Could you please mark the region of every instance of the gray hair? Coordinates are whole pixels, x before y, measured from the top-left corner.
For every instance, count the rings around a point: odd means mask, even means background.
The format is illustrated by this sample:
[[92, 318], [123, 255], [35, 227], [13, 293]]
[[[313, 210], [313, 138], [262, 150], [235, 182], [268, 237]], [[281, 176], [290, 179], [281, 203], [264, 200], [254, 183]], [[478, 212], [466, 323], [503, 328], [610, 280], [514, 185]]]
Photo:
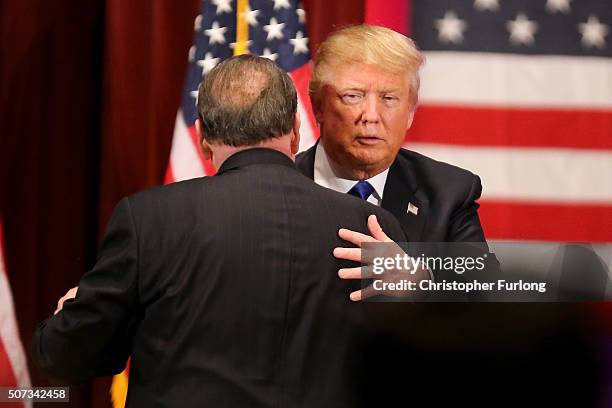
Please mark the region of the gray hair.
[[291, 78], [273, 62], [266, 58], [246, 54], [227, 59], [219, 64], [208, 73], [200, 85], [198, 96], [198, 113], [202, 124], [203, 138], [209, 142], [218, 142], [236, 147], [255, 145], [267, 139], [282, 136], [289, 133], [293, 127], [294, 117], [297, 110], [297, 94]]

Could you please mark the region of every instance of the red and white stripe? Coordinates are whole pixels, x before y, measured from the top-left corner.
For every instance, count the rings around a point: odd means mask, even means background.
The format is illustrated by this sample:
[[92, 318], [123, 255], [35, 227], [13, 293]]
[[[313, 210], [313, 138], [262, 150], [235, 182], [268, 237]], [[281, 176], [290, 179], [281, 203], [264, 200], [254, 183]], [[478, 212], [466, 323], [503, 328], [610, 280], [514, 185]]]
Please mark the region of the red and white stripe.
[[[30, 387], [31, 385], [24, 350], [19, 335], [10, 287], [9, 285], [4, 258], [4, 244], [2, 230], [2, 222], [0, 219], [0, 387]], [[2, 407], [32, 407], [32, 402], [21, 402], [17, 403], [12, 403], [2, 404]]]
[[568, 241], [612, 241], [612, 87], [604, 85], [612, 83], [612, 61], [602, 58], [542, 56], [524, 56], [476, 53], [427, 52], [421, 79], [420, 106], [415, 117], [414, 125], [407, 137], [407, 147], [437, 159], [469, 169], [480, 175], [483, 182], [481, 217], [488, 237], [499, 239], [514, 239]]
[[[195, 126], [187, 127], [182, 111], [179, 109], [176, 120], [169, 163], [164, 180], [166, 184], [173, 182], [214, 174], [214, 169], [209, 161], [204, 160], [201, 154], [196, 133]], [[310, 80], [312, 69], [310, 64], [306, 64], [290, 73], [298, 92], [298, 111], [301, 119], [300, 134], [300, 151], [305, 150], [311, 146], [319, 136], [308, 95], [308, 84]]]
[[[425, 53], [426, 61], [421, 73], [420, 103], [412, 128], [407, 135], [405, 147], [473, 171], [481, 176], [483, 183], [480, 216], [488, 238], [555, 241], [587, 241], [612, 242], [612, 86], [612, 60], [605, 58], [519, 55], [438, 51]], [[365, 22], [385, 26], [410, 36], [411, 3], [405, 0], [365, 0]]]

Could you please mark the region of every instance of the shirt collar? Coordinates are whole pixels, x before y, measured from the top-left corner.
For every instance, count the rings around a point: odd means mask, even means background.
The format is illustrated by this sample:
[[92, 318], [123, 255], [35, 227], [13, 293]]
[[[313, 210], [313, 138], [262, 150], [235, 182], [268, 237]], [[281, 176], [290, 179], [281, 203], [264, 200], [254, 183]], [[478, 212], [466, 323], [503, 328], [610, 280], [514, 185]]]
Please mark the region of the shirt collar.
[[[342, 193], [346, 193], [355, 185], [356, 181], [338, 177], [334, 173], [330, 164], [329, 159], [321, 143], [317, 143], [315, 154], [314, 167], [314, 182], [320, 185]], [[368, 201], [378, 205], [382, 202], [383, 192], [389, 170], [388, 168], [382, 172], [367, 180], [374, 188], [372, 195]]]

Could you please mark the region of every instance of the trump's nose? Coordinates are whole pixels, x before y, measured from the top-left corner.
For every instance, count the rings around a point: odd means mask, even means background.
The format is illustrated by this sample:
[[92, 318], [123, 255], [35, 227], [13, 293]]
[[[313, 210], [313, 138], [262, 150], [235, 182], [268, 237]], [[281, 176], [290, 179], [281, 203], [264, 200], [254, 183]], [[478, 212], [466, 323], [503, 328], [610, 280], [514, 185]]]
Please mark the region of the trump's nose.
[[363, 110], [362, 115], [362, 119], [361, 117], [363, 123], [376, 123], [380, 120], [379, 109], [379, 101], [377, 95], [373, 94], [369, 94], [364, 98], [362, 106]]

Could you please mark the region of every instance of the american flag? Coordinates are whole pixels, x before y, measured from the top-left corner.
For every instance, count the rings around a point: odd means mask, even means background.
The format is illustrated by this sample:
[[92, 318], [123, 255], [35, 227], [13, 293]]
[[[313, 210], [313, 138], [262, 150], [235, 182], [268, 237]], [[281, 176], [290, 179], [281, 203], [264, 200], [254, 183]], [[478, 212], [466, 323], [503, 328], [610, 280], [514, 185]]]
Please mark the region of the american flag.
[[[4, 246], [2, 230], [2, 221], [0, 218], [0, 387], [30, 387], [31, 385], [24, 351], [20, 338], [13, 305], [11, 292], [8, 280], [4, 259]], [[28, 407], [32, 407], [32, 402], [20, 402], [3, 404], [2, 406], [7, 408]]]
[[205, 162], [201, 157], [194, 125], [197, 118], [196, 98], [198, 86], [204, 76], [219, 62], [233, 55], [249, 53], [270, 58], [291, 75], [298, 91], [299, 98], [298, 109], [302, 119], [300, 148], [303, 150], [313, 144], [316, 137], [316, 128], [308, 96], [308, 84], [311, 72], [308, 38], [305, 26], [305, 13], [296, 0], [203, 0], [201, 6], [201, 12], [196, 18], [194, 26], [194, 44], [189, 51], [189, 63], [182, 98], [181, 106], [177, 114], [170, 159], [165, 178], [165, 183], [213, 174], [213, 170], [209, 162]]
[[[407, 134], [406, 147], [471, 170], [481, 176], [483, 184], [480, 215], [488, 238], [502, 239], [566, 241], [612, 241], [612, 3], [607, 0], [415, 0], [403, 4], [407, 32], [424, 52], [427, 61], [421, 72], [420, 103], [412, 129]], [[375, 19], [383, 23], [380, 12]]]

